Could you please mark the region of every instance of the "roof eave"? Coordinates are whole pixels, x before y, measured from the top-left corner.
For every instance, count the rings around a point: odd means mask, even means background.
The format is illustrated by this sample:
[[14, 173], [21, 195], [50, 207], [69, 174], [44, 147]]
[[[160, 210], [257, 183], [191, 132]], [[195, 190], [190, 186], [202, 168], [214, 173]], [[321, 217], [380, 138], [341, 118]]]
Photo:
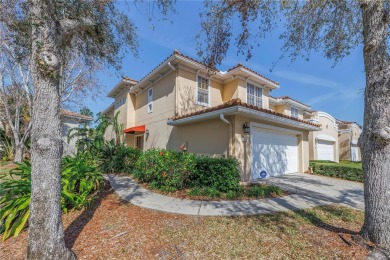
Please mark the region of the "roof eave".
[[247, 74], [251, 77], [253, 77], [261, 81], [266, 84], [269, 89], [271, 90], [275, 89], [280, 88], [279, 84], [277, 84], [260, 75], [257, 74], [243, 67], [238, 67], [231, 70], [226, 73], [222, 74], [224, 77], [229, 76], [233, 74], [241, 71]]
[[164, 67], [168, 66], [168, 62], [169, 63], [176, 59], [180, 61], [182, 61], [196, 68], [205, 70], [208, 68], [204, 65], [202, 65], [196, 62], [182, 56], [182, 55], [175, 53], [174, 53], [170, 56], [162, 63], [153, 70], [144, 78], [132, 87], [129, 92], [133, 93], [139, 88], [146, 84], [144, 83], [149, 83], [150, 79], [163, 69]]
[[254, 117], [271, 122], [277, 123], [294, 127], [301, 129], [312, 131], [320, 131], [322, 128], [305, 123], [297, 121], [292, 119], [286, 118], [279, 116], [266, 113], [241, 106], [237, 105], [239, 106], [235, 106], [213, 111], [176, 120], [168, 120], [167, 124], [174, 126], [182, 125], [208, 119], [217, 118], [221, 114], [233, 114], [242, 113], [249, 114]]
[[[123, 87], [126, 87], [126, 84], [136, 83], [134, 80], [133, 82], [125, 79], [121, 79], [115, 86], [108, 94], [107, 96], [111, 98], [115, 98], [118, 94], [119, 93], [121, 92], [124, 90], [120, 90], [119, 89]], [[118, 93], [118, 90], [120, 91]]]

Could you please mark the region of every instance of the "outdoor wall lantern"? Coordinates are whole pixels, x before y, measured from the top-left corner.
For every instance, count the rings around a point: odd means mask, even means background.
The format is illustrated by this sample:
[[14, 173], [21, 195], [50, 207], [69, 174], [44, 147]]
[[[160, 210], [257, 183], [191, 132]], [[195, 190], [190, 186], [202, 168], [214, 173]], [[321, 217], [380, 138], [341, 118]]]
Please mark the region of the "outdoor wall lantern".
[[147, 128], [145, 132], [146, 138], [147, 140], [149, 135], [149, 130]]
[[245, 122], [243, 125], [243, 132], [248, 134], [249, 132], [250, 134], [250, 127], [248, 122]]

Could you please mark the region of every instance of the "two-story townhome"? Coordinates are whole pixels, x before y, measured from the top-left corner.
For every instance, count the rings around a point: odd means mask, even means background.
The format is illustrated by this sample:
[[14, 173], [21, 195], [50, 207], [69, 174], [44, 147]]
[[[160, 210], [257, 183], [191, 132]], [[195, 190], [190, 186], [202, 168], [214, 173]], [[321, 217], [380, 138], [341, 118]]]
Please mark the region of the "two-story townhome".
[[362, 130], [360, 126], [354, 122], [338, 120], [337, 121], [339, 131], [338, 135], [339, 143], [339, 159], [342, 160], [361, 161], [361, 154], [360, 147], [358, 147], [358, 141], [361, 134]]
[[[113, 116], [117, 111], [121, 111], [120, 120], [125, 126], [125, 141], [127, 145], [146, 149], [157, 147], [213, 156], [235, 156], [239, 161], [242, 180], [248, 181], [268, 176], [275, 176], [306, 171], [309, 166], [309, 132], [321, 130], [320, 124], [303, 120], [303, 114], [308, 108], [299, 102], [285, 98], [273, 98], [268, 95], [272, 90], [279, 88], [279, 84], [240, 64], [226, 71], [219, 71], [180, 53], [175, 50], [170, 56], [139, 81], [123, 78], [108, 95], [116, 100], [102, 113]], [[111, 132], [105, 136], [109, 139], [113, 137]]]

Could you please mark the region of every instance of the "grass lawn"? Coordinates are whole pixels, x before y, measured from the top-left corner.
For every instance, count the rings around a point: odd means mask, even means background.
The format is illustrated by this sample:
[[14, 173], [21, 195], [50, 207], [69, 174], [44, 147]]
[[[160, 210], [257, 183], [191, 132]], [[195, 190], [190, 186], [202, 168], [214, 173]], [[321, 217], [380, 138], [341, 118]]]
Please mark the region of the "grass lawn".
[[[364, 259], [368, 251], [352, 241], [351, 236], [358, 232], [363, 222], [363, 212], [352, 210], [348, 208], [333, 205], [314, 208], [302, 211], [243, 217], [202, 217], [171, 214], [144, 209], [122, 201], [108, 186], [101, 194], [94, 207], [88, 210], [71, 212], [63, 217], [65, 228], [66, 244], [74, 249], [80, 259]], [[25, 255], [27, 232], [23, 231], [17, 238], [11, 238], [5, 241], [0, 241], [0, 251], [3, 259], [24, 259]], [[344, 243], [339, 235], [343, 237], [353, 245]]]

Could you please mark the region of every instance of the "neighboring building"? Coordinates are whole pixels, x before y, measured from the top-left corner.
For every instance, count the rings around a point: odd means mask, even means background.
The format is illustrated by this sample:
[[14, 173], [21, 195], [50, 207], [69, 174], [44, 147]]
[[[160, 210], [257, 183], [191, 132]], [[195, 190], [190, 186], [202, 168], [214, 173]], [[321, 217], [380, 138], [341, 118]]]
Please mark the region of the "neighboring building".
[[309, 135], [310, 160], [327, 160], [332, 161], [339, 162], [339, 135], [337, 122], [335, 118], [329, 114], [321, 111], [313, 111], [310, 113], [306, 113], [304, 117], [313, 122], [321, 124], [322, 131], [311, 132]]
[[85, 124], [90, 122], [94, 119], [93, 118], [88, 116], [83, 115], [70, 111], [62, 109], [61, 112], [62, 131], [63, 149], [63, 154], [64, 156], [74, 154], [77, 152], [76, 144], [77, 140], [77, 138], [73, 138], [68, 142], [68, 133], [70, 129], [79, 127], [81, 124]]
[[[223, 73], [176, 51], [139, 81], [124, 77], [107, 96], [115, 98], [115, 102], [102, 112], [111, 117], [120, 110], [119, 122], [125, 125], [125, 141], [127, 145], [147, 149], [155, 147], [180, 150], [213, 156], [235, 156], [240, 163], [241, 175], [243, 182], [259, 178], [266, 172], [268, 176], [273, 176], [306, 171], [309, 166], [309, 132], [321, 130], [320, 125], [303, 119], [303, 113], [308, 107], [291, 99], [276, 99], [268, 96], [273, 89], [279, 88], [279, 84], [240, 64]], [[107, 131], [106, 140], [115, 137], [112, 131]]]
[[338, 137], [339, 141], [339, 159], [342, 160], [361, 161], [361, 154], [360, 147], [358, 147], [358, 141], [362, 131], [360, 126], [354, 122], [345, 121], [337, 120], [339, 131]]

